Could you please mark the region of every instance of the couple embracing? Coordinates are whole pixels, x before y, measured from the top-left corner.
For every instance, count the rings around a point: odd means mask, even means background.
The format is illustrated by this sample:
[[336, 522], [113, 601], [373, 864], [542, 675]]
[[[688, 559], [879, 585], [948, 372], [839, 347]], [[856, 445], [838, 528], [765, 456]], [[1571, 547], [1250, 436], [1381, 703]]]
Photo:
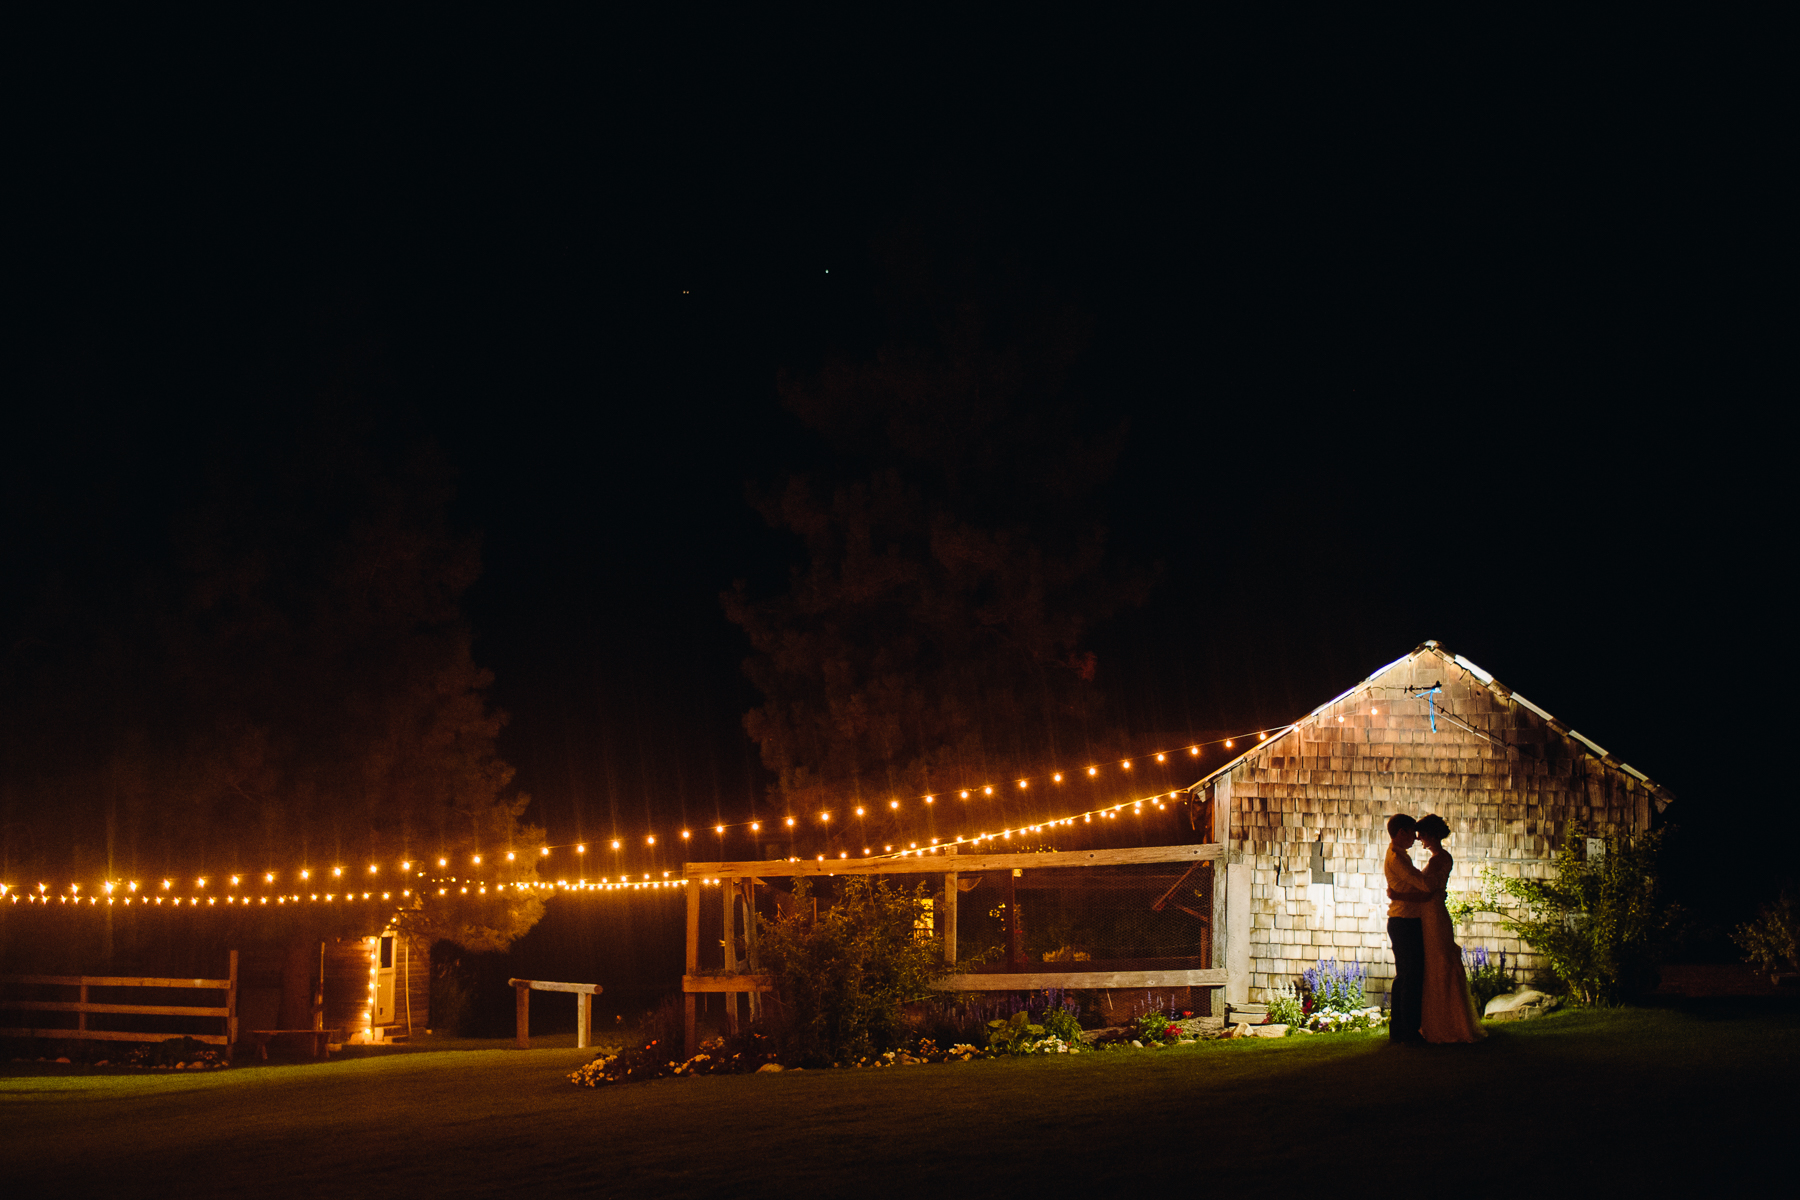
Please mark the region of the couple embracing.
[[[1435, 814], [1416, 819], [1403, 814], [1390, 817], [1387, 826], [1391, 842], [1383, 865], [1390, 899], [1388, 930], [1395, 960], [1390, 1012], [1390, 1039], [1402, 1043], [1468, 1043], [1485, 1038], [1475, 1011], [1454, 930], [1445, 905], [1445, 884], [1455, 861], [1442, 845], [1450, 832], [1447, 822]], [[1423, 871], [1414, 866], [1407, 851], [1417, 842], [1423, 843], [1432, 856]]]

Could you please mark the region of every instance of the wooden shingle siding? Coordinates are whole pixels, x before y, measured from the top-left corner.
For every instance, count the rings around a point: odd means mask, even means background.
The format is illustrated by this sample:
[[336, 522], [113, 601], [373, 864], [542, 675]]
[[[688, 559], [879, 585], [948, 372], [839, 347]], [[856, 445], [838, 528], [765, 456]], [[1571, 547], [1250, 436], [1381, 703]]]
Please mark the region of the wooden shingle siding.
[[[1653, 790], [1611, 759], [1603, 760], [1558, 727], [1434, 649], [1397, 663], [1343, 700], [1259, 747], [1213, 785], [1228, 801], [1230, 858], [1251, 868], [1251, 1001], [1264, 1001], [1321, 958], [1355, 959], [1369, 966], [1372, 992], [1385, 991], [1393, 969], [1386, 936], [1387, 901], [1382, 869], [1388, 815], [1438, 813], [1452, 826], [1448, 848], [1458, 861], [1449, 885], [1453, 892], [1472, 889], [1484, 864], [1512, 877], [1547, 877], [1556, 850], [1573, 827], [1595, 835], [1648, 828]], [[1506, 936], [1496, 914], [1479, 914], [1457, 931], [1463, 945], [1509, 950], [1527, 970], [1542, 964], [1517, 939]], [[1407, 696], [1402, 688], [1439, 684], [1437, 729], [1433, 732], [1427, 699]], [[1313, 843], [1322, 840], [1323, 864], [1333, 883], [1312, 885]], [[1470, 733], [1446, 714], [1484, 734]]]

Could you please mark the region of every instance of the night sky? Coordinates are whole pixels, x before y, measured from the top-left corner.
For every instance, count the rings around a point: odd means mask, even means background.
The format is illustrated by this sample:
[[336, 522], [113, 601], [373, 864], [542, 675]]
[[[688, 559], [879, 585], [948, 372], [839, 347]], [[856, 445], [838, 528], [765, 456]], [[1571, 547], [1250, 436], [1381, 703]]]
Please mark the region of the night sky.
[[[500, 745], [553, 841], [748, 814], [770, 786], [740, 720], [757, 698], [738, 667], [749, 648], [718, 600], [739, 579], [758, 595], [782, 588], [800, 547], [768, 529], [745, 496], [794, 472], [831, 472], [833, 451], [780, 406], [777, 380], [875, 352], [886, 245], [905, 232], [949, 274], [998, 266], [1068, 299], [1089, 323], [1080, 415], [1097, 436], [1128, 431], [1100, 505], [1118, 555], [1161, 572], [1150, 602], [1111, 621], [1094, 639], [1099, 675], [1146, 744], [1283, 723], [1434, 637], [1675, 791], [1674, 816], [1734, 843], [1797, 833], [1777, 735], [1760, 733], [1785, 671], [1791, 480], [1778, 414], [1790, 406], [1791, 240], [1766, 103], [1753, 80], [1684, 73], [1679, 52], [1611, 55], [1596, 43], [1475, 80], [1447, 62], [1403, 87], [1384, 69], [1350, 70], [1320, 46], [1225, 55], [1211, 36], [1132, 35], [1133, 69], [1103, 65], [1118, 44], [967, 42], [920, 29], [845, 30], [829, 55], [770, 30], [370, 28], [350, 37], [236, 29], [193, 39], [91, 29], [48, 46], [11, 120], [4, 520], [12, 612], [44, 571], [126, 573], [165, 554], [167, 524], [205, 490], [210, 457], [277, 436], [322, 393], [350, 395], [372, 443], [440, 445], [459, 471], [455, 521], [482, 534], [484, 572], [465, 600], [494, 702], [512, 715]], [[858, 54], [886, 40], [917, 53]]]

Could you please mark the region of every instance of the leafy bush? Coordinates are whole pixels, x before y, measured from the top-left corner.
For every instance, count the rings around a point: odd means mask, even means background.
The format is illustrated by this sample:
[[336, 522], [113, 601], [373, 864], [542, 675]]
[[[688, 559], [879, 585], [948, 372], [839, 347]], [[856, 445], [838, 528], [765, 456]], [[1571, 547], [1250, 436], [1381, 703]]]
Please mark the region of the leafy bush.
[[1180, 1029], [1172, 1024], [1168, 1015], [1158, 1010], [1154, 1010], [1139, 1015], [1133, 1022], [1134, 1031], [1138, 1040], [1148, 1043], [1164, 1043], [1176, 1041], [1180, 1035]]
[[989, 1022], [989, 1053], [1014, 1055], [1030, 1053], [1037, 1043], [1045, 1037], [1046, 1032], [1044, 1026], [1029, 1022], [1029, 1012], [1021, 1010], [1008, 1019], [997, 1018]]
[[1354, 961], [1341, 964], [1334, 958], [1318, 960], [1316, 966], [1302, 971], [1301, 985], [1310, 1003], [1306, 1006], [1308, 1012], [1356, 1012], [1368, 1006], [1363, 994], [1367, 975], [1366, 967]]
[[1298, 1027], [1302, 1025], [1306, 1014], [1303, 1002], [1296, 990], [1291, 989], [1278, 993], [1269, 1000], [1268, 1007], [1269, 1023]]
[[1046, 1034], [1058, 1038], [1066, 1043], [1075, 1044], [1080, 1043], [1082, 1031], [1076, 1013], [1069, 1008], [1060, 1004], [1055, 1007], [1047, 1009], [1040, 1020]]
[[1800, 954], [1797, 950], [1797, 943], [1800, 939], [1800, 910], [1791, 894], [1785, 888], [1775, 903], [1762, 905], [1757, 919], [1740, 926], [1733, 933], [1733, 940], [1745, 953], [1745, 961], [1754, 965], [1761, 971], [1774, 974], [1782, 970], [1800, 970]]
[[1488, 865], [1484, 864], [1479, 873], [1477, 889], [1459, 895], [1446, 897], [1446, 908], [1454, 926], [1460, 926], [1473, 914], [1479, 912], [1500, 913], [1505, 891], [1504, 880]]
[[1519, 903], [1525, 915], [1505, 922], [1505, 927], [1543, 955], [1559, 978], [1583, 1004], [1611, 1004], [1655, 986], [1655, 964], [1674, 928], [1680, 910], [1662, 894], [1659, 869], [1661, 831], [1604, 838], [1602, 854], [1589, 859], [1580, 852], [1586, 838], [1578, 827], [1569, 830], [1555, 861], [1555, 880], [1506, 879], [1505, 892]]
[[857, 1060], [901, 1044], [907, 1031], [901, 1006], [926, 992], [934, 978], [945, 972], [939, 939], [920, 936], [917, 926], [924, 898], [923, 883], [910, 894], [874, 877], [852, 876], [841, 879], [837, 902], [814, 916], [808, 879], [796, 879], [792, 910], [774, 921], [760, 920], [762, 954], [766, 966], [773, 975], [782, 1018], [772, 1026], [780, 1032], [783, 1060], [813, 1067]]
[[1508, 965], [1505, 951], [1501, 949], [1497, 958], [1489, 955], [1487, 949], [1479, 947], [1462, 951], [1470, 991], [1478, 1012], [1483, 1011], [1487, 1002], [1494, 996], [1512, 991], [1515, 983], [1514, 969]]

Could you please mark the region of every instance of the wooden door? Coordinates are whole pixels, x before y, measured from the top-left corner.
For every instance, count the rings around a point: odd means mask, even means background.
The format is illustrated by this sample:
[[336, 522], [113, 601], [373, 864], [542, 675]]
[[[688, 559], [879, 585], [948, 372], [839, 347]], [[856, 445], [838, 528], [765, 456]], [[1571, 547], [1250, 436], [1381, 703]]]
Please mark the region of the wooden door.
[[396, 1012], [395, 1003], [398, 955], [397, 936], [392, 933], [384, 933], [379, 937], [376, 958], [374, 1008], [371, 1024], [376, 1027], [393, 1024], [399, 1019]]

